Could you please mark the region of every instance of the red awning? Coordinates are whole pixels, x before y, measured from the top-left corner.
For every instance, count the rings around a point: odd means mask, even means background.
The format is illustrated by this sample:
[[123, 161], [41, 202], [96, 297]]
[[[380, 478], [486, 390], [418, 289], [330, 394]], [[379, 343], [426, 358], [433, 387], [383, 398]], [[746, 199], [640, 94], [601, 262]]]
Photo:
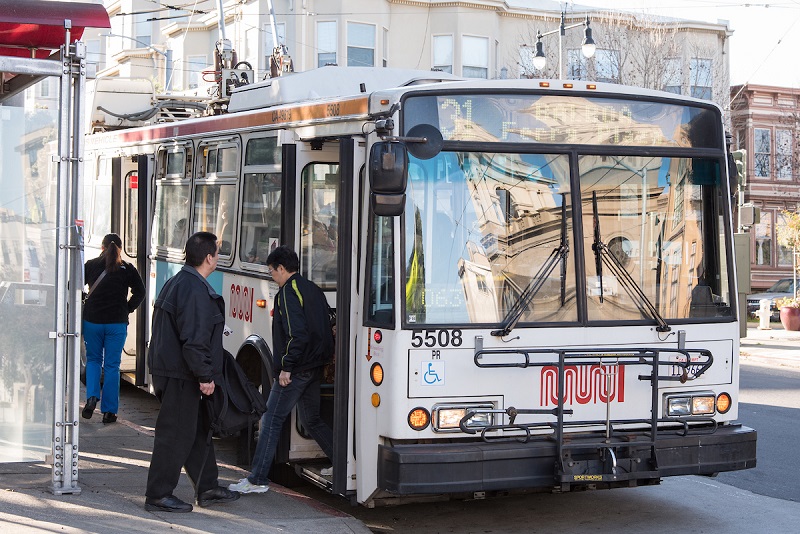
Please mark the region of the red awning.
[[60, 2], [41, 0], [0, 0], [0, 56], [9, 56], [47, 58], [65, 42], [64, 20], [70, 19], [72, 25], [70, 38], [71, 42], [80, 39], [85, 28], [110, 28], [108, 13], [102, 5], [82, 2]]

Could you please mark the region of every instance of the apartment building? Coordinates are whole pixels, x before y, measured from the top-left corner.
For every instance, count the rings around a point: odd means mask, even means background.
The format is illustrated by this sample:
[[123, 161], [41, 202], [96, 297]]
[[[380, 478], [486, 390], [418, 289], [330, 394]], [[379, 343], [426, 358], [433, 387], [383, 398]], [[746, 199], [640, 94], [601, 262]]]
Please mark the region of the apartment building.
[[783, 212], [796, 210], [800, 204], [800, 170], [795, 152], [800, 134], [800, 89], [748, 84], [731, 88], [731, 123], [736, 147], [747, 150], [747, 182], [745, 199], [761, 209], [760, 222], [751, 228], [751, 284], [753, 291], [765, 289], [781, 278], [792, 276], [793, 250], [778, 243], [778, 229], [785, 224]]
[[[220, 0], [199, 0], [194, 4], [182, 3], [183, 10], [169, 9], [147, 0], [104, 0], [112, 22], [111, 32], [86, 35], [91, 62], [97, 65], [98, 76], [143, 77], [154, 80], [158, 92], [205, 95], [214, 75], [214, 48], [222, 33], [230, 40], [239, 61], [246, 61], [256, 72], [256, 79], [262, 79], [269, 70], [269, 62], [275, 43], [287, 46], [295, 72], [318, 68], [327, 65], [435, 69], [466, 77], [487, 78], [523, 77], [585, 79], [641, 86], [712, 99], [726, 108], [729, 95], [728, 40], [732, 33], [725, 21], [709, 23], [599, 10], [569, 3], [563, 19], [566, 26], [579, 25], [566, 31], [562, 42], [557, 31], [541, 38], [547, 61], [543, 70], [533, 69], [532, 60], [536, 50], [537, 32], [545, 34], [560, 27], [563, 3], [542, 0], [273, 0], [274, 30], [267, 0], [223, 0], [223, 16], [219, 15]], [[585, 21], [588, 15], [597, 52], [588, 60], [581, 53]]]

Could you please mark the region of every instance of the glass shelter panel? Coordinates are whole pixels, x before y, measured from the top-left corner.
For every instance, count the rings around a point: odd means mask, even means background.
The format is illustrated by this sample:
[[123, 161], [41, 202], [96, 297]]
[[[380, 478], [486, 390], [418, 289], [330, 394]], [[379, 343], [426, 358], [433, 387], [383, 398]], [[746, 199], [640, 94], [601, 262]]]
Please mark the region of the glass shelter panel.
[[718, 161], [695, 158], [623, 156], [581, 156], [579, 161], [586, 275], [588, 319], [598, 321], [653, 319], [647, 311], [648, 300], [665, 320], [698, 317], [724, 317], [732, 315], [726, 259], [721, 181]]
[[[560, 322], [577, 320], [574, 264], [570, 259], [572, 233], [568, 159], [566, 155], [471, 152], [442, 152], [430, 160], [410, 160], [404, 235], [405, 322], [409, 324], [496, 324], [502, 322], [518, 307], [522, 322]], [[524, 293], [531, 298], [520, 299]]]
[[[12, 104], [4, 104], [0, 109], [0, 162], [0, 299], [0, 396], [0, 463], [42, 461], [51, 450], [53, 420], [55, 343], [47, 334], [55, 329], [56, 223], [57, 190], [56, 167], [51, 161], [51, 154], [55, 152], [54, 141], [58, 137], [57, 109], [39, 109], [29, 112]], [[41, 83], [56, 83], [48, 78]]]

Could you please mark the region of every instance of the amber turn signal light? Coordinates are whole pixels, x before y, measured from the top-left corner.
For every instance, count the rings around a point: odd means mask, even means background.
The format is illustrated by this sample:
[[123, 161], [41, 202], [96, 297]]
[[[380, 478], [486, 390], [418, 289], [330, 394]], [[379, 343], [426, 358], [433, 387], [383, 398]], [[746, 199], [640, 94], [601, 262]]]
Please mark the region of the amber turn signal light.
[[418, 431], [424, 430], [430, 424], [430, 413], [425, 408], [419, 407], [411, 411], [408, 416], [408, 423], [411, 428]]
[[729, 411], [732, 404], [730, 394], [723, 392], [717, 396], [716, 402], [716, 406], [717, 412], [723, 414]]
[[380, 363], [374, 362], [370, 369], [370, 377], [372, 381], [375, 386], [379, 386], [383, 383], [384, 375], [383, 369]]

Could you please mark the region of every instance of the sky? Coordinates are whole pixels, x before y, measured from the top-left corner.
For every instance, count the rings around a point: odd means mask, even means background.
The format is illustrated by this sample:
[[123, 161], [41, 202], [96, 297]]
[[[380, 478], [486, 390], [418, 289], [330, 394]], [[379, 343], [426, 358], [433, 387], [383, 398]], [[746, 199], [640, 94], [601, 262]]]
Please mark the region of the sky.
[[750, 83], [795, 88], [800, 87], [800, 0], [776, 0], [770, 3], [715, 0], [579, 0], [576, 4], [583, 6], [596, 6], [600, 8], [649, 13], [693, 20], [715, 22], [721, 19], [729, 22], [728, 26], [734, 31], [730, 44], [731, 85]]

